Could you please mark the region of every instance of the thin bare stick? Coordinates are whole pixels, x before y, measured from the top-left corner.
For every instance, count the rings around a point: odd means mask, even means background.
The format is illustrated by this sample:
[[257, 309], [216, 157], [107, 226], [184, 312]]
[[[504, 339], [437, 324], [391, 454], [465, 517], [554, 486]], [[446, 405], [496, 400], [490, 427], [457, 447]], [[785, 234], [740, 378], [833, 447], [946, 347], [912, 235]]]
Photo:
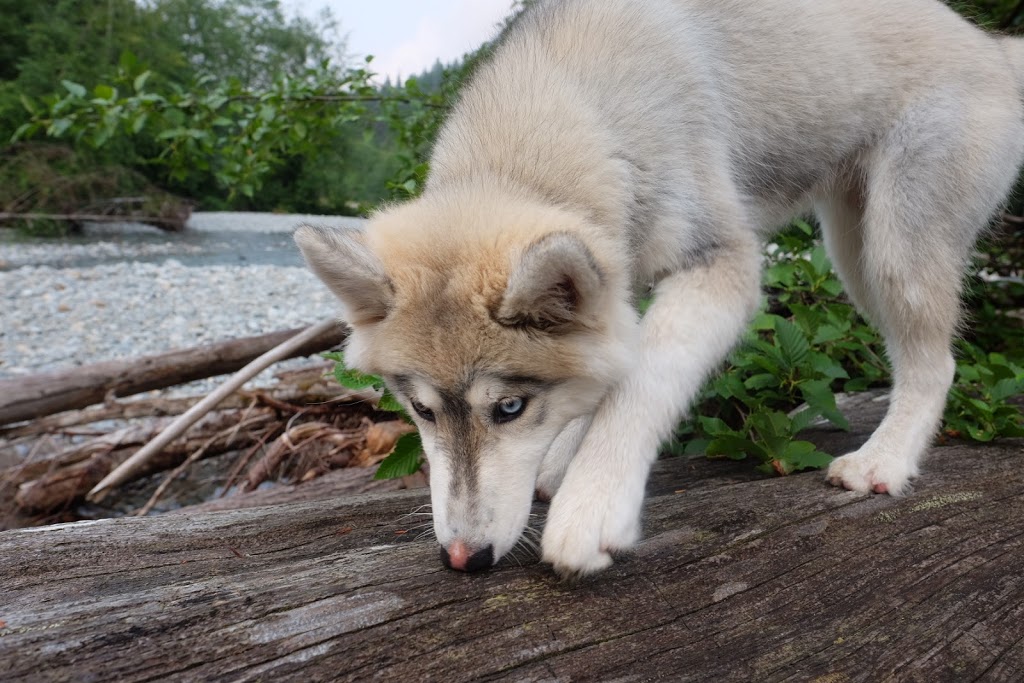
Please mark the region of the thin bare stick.
[[162, 495], [175, 479], [187, 470], [191, 465], [202, 457], [218, 438], [224, 436], [224, 432], [231, 431], [227, 436], [226, 445], [230, 445], [233, 441], [241, 427], [246, 424], [247, 415], [255, 405], [255, 400], [246, 411], [237, 425], [232, 430], [225, 430], [212, 436], [167, 475], [143, 507], [135, 512], [135, 516], [146, 516], [155, 506]]
[[311, 339], [326, 332], [338, 324], [337, 320], [329, 319], [312, 326], [278, 346], [268, 351], [245, 366], [209, 395], [175, 420], [155, 438], [114, 470], [90, 491], [85, 498], [93, 503], [103, 499], [109, 491], [125, 482], [149, 460], [211, 410], [257, 374], [271, 365], [287, 357], [295, 349], [300, 347]]

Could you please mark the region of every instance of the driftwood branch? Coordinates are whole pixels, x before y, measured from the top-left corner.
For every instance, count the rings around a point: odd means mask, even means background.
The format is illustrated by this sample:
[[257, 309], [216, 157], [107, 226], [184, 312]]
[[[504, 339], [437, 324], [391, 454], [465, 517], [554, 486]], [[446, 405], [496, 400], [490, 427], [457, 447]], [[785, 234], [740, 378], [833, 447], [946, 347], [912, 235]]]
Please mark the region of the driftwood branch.
[[86, 497], [93, 502], [101, 501], [109, 490], [127, 481], [153, 457], [207, 413], [260, 372], [276, 362], [292, 357], [315, 341], [337, 330], [339, 326], [336, 320], [329, 319], [310, 327], [266, 352], [249, 363], [213, 392], [176, 419], [151, 441], [99, 482]]
[[184, 229], [185, 221], [180, 217], [147, 216], [127, 214], [59, 213], [36, 213], [0, 212], [0, 223], [20, 221], [46, 220], [62, 222], [79, 223], [141, 223], [171, 231], [179, 232]]
[[[37, 436], [106, 420], [125, 420], [149, 417], [172, 416], [182, 414], [201, 400], [201, 397], [190, 397], [170, 398], [161, 397], [150, 399], [138, 399], [126, 401], [112, 400], [103, 405], [41, 417], [25, 424], [0, 430], [0, 438], [11, 440]], [[237, 396], [221, 407], [240, 407], [246, 403], [244, 396]]]
[[[64, 371], [0, 380], [0, 425], [12, 423], [85, 407], [102, 402], [109, 396], [126, 396], [237, 371], [261, 355], [295, 337], [302, 330], [286, 330], [255, 337], [225, 341], [189, 349], [136, 359], [98, 363]], [[305, 356], [337, 346], [344, 340], [345, 334], [341, 325], [321, 323], [316, 334], [305, 337], [304, 344], [289, 346], [288, 352], [278, 360]]]
[[[165, 419], [148, 424], [130, 426], [65, 450], [41, 461], [0, 470], [0, 479], [18, 484], [14, 501], [21, 513], [42, 513], [62, 509], [80, 499], [115, 468], [127, 460], [169, 424]], [[276, 410], [261, 408], [242, 416], [247, 411], [235, 410], [214, 414], [204, 421], [202, 433], [176, 442], [163, 449], [156, 458], [150, 459], [132, 473], [132, 479], [177, 466], [190, 457], [196, 459], [247, 447], [263, 436], [272, 436], [278, 431]], [[245, 419], [245, 429], [237, 428]]]

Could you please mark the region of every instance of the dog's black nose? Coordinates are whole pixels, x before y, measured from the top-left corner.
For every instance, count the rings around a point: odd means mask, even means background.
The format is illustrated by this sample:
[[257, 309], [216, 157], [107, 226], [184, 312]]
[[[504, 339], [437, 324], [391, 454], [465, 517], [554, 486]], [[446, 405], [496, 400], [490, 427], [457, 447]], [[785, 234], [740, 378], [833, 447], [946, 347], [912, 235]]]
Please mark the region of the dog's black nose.
[[493, 553], [493, 546], [490, 545], [485, 548], [476, 552], [470, 557], [465, 570], [471, 572], [489, 568], [492, 566], [494, 558]]
[[461, 571], [473, 572], [489, 568], [494, 562], [493, 547], [490, 545], [469, 555], [465, 544], [457, 540], [451, 546], [451, 550], [442, 546], [440, 550], [441, 560], [445, 567]]

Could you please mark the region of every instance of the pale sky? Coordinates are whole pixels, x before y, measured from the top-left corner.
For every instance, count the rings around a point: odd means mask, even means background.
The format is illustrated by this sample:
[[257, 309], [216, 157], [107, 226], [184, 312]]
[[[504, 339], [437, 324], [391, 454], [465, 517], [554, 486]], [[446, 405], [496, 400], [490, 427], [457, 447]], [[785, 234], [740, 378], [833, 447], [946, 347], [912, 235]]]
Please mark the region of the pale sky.
[[373, 70], [382, 75], [408, 77], [431, 67], [436, 59], [447, 63], [478, 47], [496, 34], [497, 25], [511, 10], [513, 0], [280, 0], [287, 13], [298, 13], [314, 19], [323, 7], [328, 7], [340, 25], [341, 34], [347, 36], [347, 52], [358, 60], [368, 54], [374, 55]]

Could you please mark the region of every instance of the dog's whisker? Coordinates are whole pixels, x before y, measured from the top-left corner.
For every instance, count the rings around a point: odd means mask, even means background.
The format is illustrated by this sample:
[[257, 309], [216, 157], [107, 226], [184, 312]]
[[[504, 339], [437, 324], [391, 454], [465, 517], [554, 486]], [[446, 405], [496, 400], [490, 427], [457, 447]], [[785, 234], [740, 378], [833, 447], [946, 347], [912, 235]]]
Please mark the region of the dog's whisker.
[[513, 548], [509, 550], [508, 556], [511, 560], [515, 562], [517, 566], [522, 567], [523, 565], [518, 553], [516, 552], [516, 548], [514, 545]]
[[411, 512], [400, 517], [395, 521], [401, 521], [412, 518], [424, 518], [422, 517], [432, 518], [433, 514], [428, 512], [423, 513]]

